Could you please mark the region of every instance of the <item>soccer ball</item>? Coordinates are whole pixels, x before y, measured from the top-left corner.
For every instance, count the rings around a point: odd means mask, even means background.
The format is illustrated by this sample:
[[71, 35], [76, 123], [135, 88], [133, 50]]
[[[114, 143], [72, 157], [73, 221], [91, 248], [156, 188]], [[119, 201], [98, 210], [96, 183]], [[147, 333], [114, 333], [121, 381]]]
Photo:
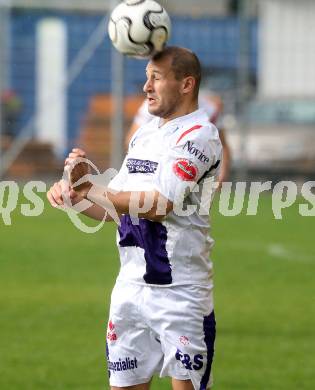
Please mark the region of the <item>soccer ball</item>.
[[115, 7], [111, 14], [108, 26], [109, 36], [115, 48], [123, 54], [135, 57], [148, 57], [155, 52], [162, 50], [170, 36], [171, 26], [171, 21], [166, 11], [160, 4], [153, 0], [125, 0]]

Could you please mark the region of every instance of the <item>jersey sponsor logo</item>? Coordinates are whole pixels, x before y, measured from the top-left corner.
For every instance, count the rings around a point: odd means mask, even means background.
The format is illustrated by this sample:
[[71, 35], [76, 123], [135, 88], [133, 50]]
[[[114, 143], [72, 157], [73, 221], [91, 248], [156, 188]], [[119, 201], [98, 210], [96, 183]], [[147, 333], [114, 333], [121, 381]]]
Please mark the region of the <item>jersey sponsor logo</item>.
[[199, 160], [204, 163], [208, 163], [210, 161], [209, 157], [208, 157], [196, 147], [193, 141], [186, 141], [186, 142], [183, 147], [183, 150], [186, 150], [191, 154], [197, 157], [198, 159]]
[[153, 161], [147, 160], [136, 159], [132, 158], [128, 158], [126, 164], [128, 171], [130, 174], [135, 173], [155, 173], [156, 170], [158, 166], [158, 163]]
[[173, 165], [173, 170], [176, 175], [180, 178], [185, 181], [194, 181], [197, 176], [198, 172], [198, 168], [189, 160], [188, 159], [180, 158], [175, 161]]
[[116, 341], [117, 339], [117, 335], [115, 330], [115, 326], [110, 319], [108, 326], [107, 335], [107, 339], [110, 341]]
[[203, 366], [203, 355], [199, 354], [193, 355], [192, 357], [188, 354], [187, 353], [183, 353], [181, 350], [177, 349], [175, 356], [176, 360], [180, 361], [187, 370], [193, 370], [197, 371], [201, 369]]
[[132, 359], [128, 357], [125, 358], [121, 359], [120, 360], [120, 357], [118, 361], [112, 361], [108, 360], [108, 369], [111, 371], [122, 371], [133, 370], [138, 368], [138, 362], [136, 358]]

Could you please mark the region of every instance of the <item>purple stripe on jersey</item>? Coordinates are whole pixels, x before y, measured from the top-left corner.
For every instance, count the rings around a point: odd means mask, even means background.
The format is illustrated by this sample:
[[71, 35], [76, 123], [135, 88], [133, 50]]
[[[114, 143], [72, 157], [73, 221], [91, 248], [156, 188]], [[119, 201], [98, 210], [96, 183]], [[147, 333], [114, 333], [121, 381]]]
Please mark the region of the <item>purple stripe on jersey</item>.
[[[108, 344], [106, 339], [106, 353], [107, 365], [108, 367], [109, 357], [109, 349]], [[108, 368], [108, 376], [110, 379], [111, 374], [110, 370]]]
[[158, 163], [153, 161], [147, 160], [136, 159], [132, 158], [128, 158], [126, 164], [129, 174], [136, 173], [155, 173], [156, 169], [157, 169]]
[[120, 236], [119, 246], [126, 247], [135, 246], [144, 249], [144, 255], [146, 263], [146, 272], [143, 276], [146, 283], [153, 284], [163, 285], [172, 283], [171, 267], [170, 265], [166, 248], [167, 232], [165, 226], [158, 222], [150, 221], [146, 219], [139, 219], [139, 225], [133, 224], [129, 215], [123, 215], [121, 218], [121, 224], [118, 229]]
[[204, 333], [205, 337], [204, 338], [207, 348], [207, 363], [204, 375], [203, 376], [200, 383], [200, 390], [206, 390], [209, 381], [214, 352], [214, 345], [216, 333], [216, 324], [214, 312], [212, 311], [209, 316], [204, 317], [203, 327], [204, 329]]

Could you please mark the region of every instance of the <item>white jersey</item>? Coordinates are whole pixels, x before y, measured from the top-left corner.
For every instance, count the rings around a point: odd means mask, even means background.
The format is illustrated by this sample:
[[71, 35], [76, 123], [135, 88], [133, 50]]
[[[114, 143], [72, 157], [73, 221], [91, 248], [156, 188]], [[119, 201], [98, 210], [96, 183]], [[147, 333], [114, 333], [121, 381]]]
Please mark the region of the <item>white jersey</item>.
[[[156, 190], [176, 205], [180, 205], [183, 192], [190, 186], [190, 191], [184, 201], [183, 210], [189, 211], [187, 216], [180, 216], [178, 210], [171, 211], [162, 222], [155, 222], [142, 218], [134, 223], [129, 215], [123, 215], [117, 234], [117, 242], [120, 254], [121, 266], [118, 280], [161, 286], [196, 284], [211, 286], [212, 266], [209, 256], [213, 241], [209, 235], [209, 210], [200, 212], [201, 197], [205, 192], [203, 187], [206, 179], [217, 175], [221, 156], [221, 144], [216, 127], [209, 122], [207, 113], [200, 109], [188, 115], [176, 118], [159, 127], [160, 118], [154, 117], [150, 122], [139, 128], [130, 141], [128, 153], [118, 174], [111, 182], [109, 187], [119, 191], [147, 191]], [[205, 186], [209, 187], [208, 179]]]
[[[214, 96], [204, 93], [200, 92], [198, 102], [199, 107], [205, 110], [208, 116], [208, 120], [212, 123], [217, 126], [219, 130], [222, 126], [222, 108], [220, 104], [218, 104], [217, 100], [212, 97]], [[146, 98], [139, 108], [136, 114], [134, 119], [134, 123], [139, 127], [143, 125], [153, 119], [155, 117], [149, 113], [148, 108], [148, 103]]]

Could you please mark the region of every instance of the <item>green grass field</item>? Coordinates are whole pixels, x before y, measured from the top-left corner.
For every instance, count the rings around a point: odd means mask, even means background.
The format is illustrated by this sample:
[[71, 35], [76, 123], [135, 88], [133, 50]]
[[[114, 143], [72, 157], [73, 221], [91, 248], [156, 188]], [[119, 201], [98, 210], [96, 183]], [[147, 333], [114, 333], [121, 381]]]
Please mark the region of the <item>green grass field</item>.
[[[46, 206], [43, 214], [38, 217], [23, 217], [18, 210], [12, 215], [12, 227], [4, 226], [0, 218], [0, 390], [69, 390], [108, 389], [104, 355], [104, 347], [109, 298], [118, 268], [118, 260], [115, 245], [115, 225], [109, 224], [96, 234], [88, 235], [77, 230], [64, 213]], [[213, 209], [213, 232], [216, 242], [213, 258], [215, 265], [215, 299], [218, 330], [214, 366], [215, 390], [262, 390], [315, 389], [314, 361], [315, 341], [315, 276], [314, 217], [300, 217], [297, 204], [284, 211], [284, 220], [275, 220], [272, 214], [270, 196], [265, 196], [260, 203], [257, 216], [223, 217], [217, 210], [217, 204]], [[153, 390], [171, 389], [167, 380], [154, 380]]]

